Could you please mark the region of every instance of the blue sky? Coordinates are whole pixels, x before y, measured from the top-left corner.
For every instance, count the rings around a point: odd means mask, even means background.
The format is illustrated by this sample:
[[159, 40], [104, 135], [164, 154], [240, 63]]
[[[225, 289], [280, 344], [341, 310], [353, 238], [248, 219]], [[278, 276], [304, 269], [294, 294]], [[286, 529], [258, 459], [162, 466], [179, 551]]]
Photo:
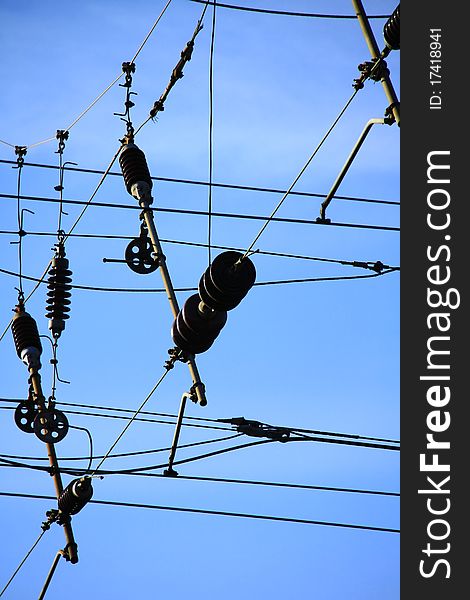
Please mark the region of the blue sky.
[[[209, 397], [207, 407], [188, 404], [187, 415], [212, 419], [242, 416], [271, 424], [399, 439], [399, 273], [392, 273], [378, 278], [256, 287], [228, 317], [228, 323], [211, 349], [196, 359]], [[61, 598], [65, 590], [84, 589], [91, 598], [239, 598], [315, 597], [320, 599], [395, 600], [399, 597], [399, 538], [397, 534], [174, 512], [89, 505], [72, 520], [81, 558], [77, 565], [60, 564], [46, 597]], [[370, 57], [358, 24], [353, 20], [338, 21], [246, 13], [218, 8], [214, 63], [214, 182], [287, 189], [350, 95], [358, 64]], [[120, 72], [122, 62], [130, 60], [165, 3], [161, 2], [60, 2], [2, 3], [4, 83], [0, 101], [2, 120], [0, 139], [14, 145], [34, 145], [68, 126]], [[60, 374], [72, 384], [58, 386], [57, 401], [135, 409], [161, 376], [170, 342], [172, 317], [164, 294], [73, 291], [71, 314], [59, 344]], [[393, 528], [399, 528], [399, 501], [394, 497], [114, 475], [94, 482], [95, 499], [272, 515]], [[181, 475], [231, 478], [392, 491], [399, 491], [398, 452], [306, 442], [261, 445], [177, 467]], [[156, 123], [149, 123], [136, 138], [154, 176], [201, 180], [208, 179], [208, 81], [211, 9], [183, 78], [177, 83]], [[256, 246], [262, 250], [352, 261], [379, 261], [399, 266], [399, 232], [303, 224], [271, 223]], [[133, 123], [140, 124], [163, 90], [203, 8], [186, 0], [174, 0], [135, 63]], [[368, 119], [382, 117], [387, 104], [381, 85], [367, 82], [295, 188], [326, 195]], [[375, 125], [338, 192], [344, 196], [399, 201], [399, 128]], [[122, 111], [125, 91], [116, 84], [71, 131], [63, 158], [85, 168], [105, 170], [126, 128], [113, 113]], [[75, 284], [127, 288], [161, 288], [159, 273], [141, 277], [122, 264], [102, 263], [102, 257], [123, 258], [127, 240], [69, 238], [66, 248]], [[3, 540], [0, 574], [2, 586], [34, 541], [52, 501], [0, 498]], [[361, 275], [369, 272], [338, 264], [256, 255], [257, 281]], [[57, 525], [46, 534], [4, 597], [20, 599], [39, 593], [54, 555], [65, 542]], [[327, 213], [334, 222], [399, 227], [399, 206], [334, 200]], [[138, 211], [89, 207], [75, 232], [135, 236], [139, 233]], [[214, 188], [213, 211], [268, 216], [280, 198], [279, 194]], [[175, 287], [194, 287], [207, 266], [207, 249], [163, 243]], [[155, 207], [207, 210], [207, 187], [155, 181]], [[156, 213], [156, 224], [162, 239], [207, 243], [207, 217]], [[10, 333], [0, 342], [1, 398], [22, 398], [27, 392], [27, 371], [16, 356]], [[127, 452], [170, 446], [173, 426], [136, 421], [114, 451]], [[146, 410], [176, 414], [182, 393], [192, 384], [186, 366], [178, 363], [146, 406]], [[260, 228], [262, 221], [212, 218], [212, 244], [247, 248]], [[45, 456], [43, 443], [15, 427], [12, 411], [2, 410], [1, 454]], [[23, 469], [2, 468], [2, 491], [53, 495], [49, 476]], [[123, 421], [69, 414], [70, 424], [91, 430], [95, 454], [104, 454], [123, 427]], [[38, 278], [52, 256], [53, 237], [26, 235], [23, 242], [23, 273]], [[253, 1], [239, 4], [305, 12], [353, 14], [350, 1]], [[57, 170], [24, 167], [21, 191], [25, 195], [57, 198]], [[26, 232], [55, 232], [57, 205], [23, 200]], [[289, 196], [278, 213], [280, 217], [316, 220], [322, 198]], [[64, 198], [88, 200], [100, 175], [66, 172]], [[16, 303], [18, 279], [0, 273], [2, 332]], [[134, 205], [120, 178], [108, 176], [95, 201]], [[89, 452], [86, 434], [73, 428], [57, 448], [59, 456], [86, 456]], [[16, 235], [1, 235], [1, 269], [18, 271]], [[42, 334], [47, 334], [44, 285], [26, 303]], [[56, 141], [29, 149], [25, 162], [57, 165]], [[126, 459], [107, 459], [106, 468], [121, 469], [164, 462], [165, 453]], [[4, 197], [0, 204], [2, 231], [16, 231], [16, 199]], [[182, 444], [220, 437], [229, 432], [183, 427]], [[16, 194], [16, 171], [0, 163], [1, 193]], [[388, 0], [364, 2], [370, 14], [390, 14], [397, 4]], [[50, 394], [50, 345], [45, 339], [42, 372], [45, 395]], [[232, 444], [227, 442], [178, 451], [179, 459]], [[399, 93], [399, 52], [388, 59], [394, 85]], [[64, 229], [70, 228], [82, 207], [65, 206]], [[0, 160], [16, 160], [12, 147], [0, 143]], [[383, 19], [371, 22], [381, 47]], [[179, 293], [181, 306], [189, 294]], [[26, 294], [35, 285], [25, 281]]]

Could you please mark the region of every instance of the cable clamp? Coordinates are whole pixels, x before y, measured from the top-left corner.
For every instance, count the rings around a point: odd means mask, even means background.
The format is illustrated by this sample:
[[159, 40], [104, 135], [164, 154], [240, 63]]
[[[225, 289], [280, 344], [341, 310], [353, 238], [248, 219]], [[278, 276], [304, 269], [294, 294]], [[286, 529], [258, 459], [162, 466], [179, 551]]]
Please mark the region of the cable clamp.
[[55, 153], [62, 154], [65, 148], [65, 141], [68, 140], [69, 136], [69, 132], [65, 130], [57, 130], [56, 134], [56, 138], [59, 142], [58, 149]]
[[236, 417], [238, 418], [222, 419], [218, 419], [218, 421], [228, 423], [236, 426], [239, 433], [254, 437], [266, 437], [278, 441], [284, 442], [288, 440], [291, 433], [290, 429], [282, 427], [273, 426], [254, 420], [248, 420], [243, 417]]
[[45, 531], [49, 530], [51, 526], [54, 522], [57, 522], [59, 514], [59, 510], [52, 509], [46, 512], [46, 514], [47, 520], [42, 523], [41, 526], [42, 530]]
[[24, 157], [27, 153], [27, 147], [25, 146], [15, 146], [15, 153], [17, 156], [17, 166], [12, 168], [20, 168], [23, 166], [24, 162]]
[[386, 109], [384, 113], [384, 120], [385, 124], [391, 125], [396, 121], [393, 110], [400, 107], [400, 103], [398, 102], [392, 102]]

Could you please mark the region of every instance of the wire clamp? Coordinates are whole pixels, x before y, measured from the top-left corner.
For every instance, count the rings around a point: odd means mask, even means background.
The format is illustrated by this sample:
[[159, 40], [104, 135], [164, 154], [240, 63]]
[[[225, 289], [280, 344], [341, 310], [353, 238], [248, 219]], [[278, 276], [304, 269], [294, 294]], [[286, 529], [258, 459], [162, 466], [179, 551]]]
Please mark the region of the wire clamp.
[[15, 146], [15, 153], [17, 156], [17, 166], [12, 168], [20, 168], [23, 166], [24, 162], [24, 157], [27, 153], [27, 147], [25, 146]]
[[396, 122], [396, 120], [394, 114], [394, 109], [398, 108], [399, 110], [400, 104], [399, 102], [392, 102], [386, 109], [384, 113], [384, 123], [390, 125], [391, 125]]
[[238, 418], [222, 419], [218, 419], [218, 421], [228, 423], [237, 427], [237, 431], [246, 435], [254, 437], [266, 437], [277, 441], [284, 442], [288, 441], [291, 433], [291, 430], [287, 428], [268, 425], [258, 421], [252, 420], [248, 420], [243, 417], [236, 417]]
[[47, 520], [42, 523], [41, 528], [44, 531], [48, 531], [53, 523], [57, 522], [59, 513], [59, 511], [55, 509], [52, 509], [46, 512], [46, 514]]
[[65, 130], [57, 130], [56, 134], [56, 138], [59, 142], [58, 149], [56, 152], [58, 154], [63, 154], [63, 152], [65, 148], [65, 141], [68, 140], [69, 136], [69, 132]]

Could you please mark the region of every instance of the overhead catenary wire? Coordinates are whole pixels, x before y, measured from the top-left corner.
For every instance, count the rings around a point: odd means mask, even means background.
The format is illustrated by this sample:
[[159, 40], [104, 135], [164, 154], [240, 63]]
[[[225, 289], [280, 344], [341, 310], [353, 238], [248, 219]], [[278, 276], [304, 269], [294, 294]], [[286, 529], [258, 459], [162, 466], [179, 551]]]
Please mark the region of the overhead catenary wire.
[[266, 220], [264, 224], [246, 251], [242, 259], [249, 255], [257, 241], [258, 241], [269, 224], [271, 222], [289, 194], [313, 160], [316, 155], [347, 109], [355, 97], [359, 89], [355, 89], [353, 93], [320, 141], [295, 178], [276, 206], [271, 214]]
[[211, 250], [212, 206], [212, 189], [213, 167], [213, 101], [214, 97], [213, 88], [213, 69], [215, 37], [216, 21], [216, 2], [214, 1], [213, 6], [209, 60], [209, 136], [209, 147], [208, 151], [209, 157], [209, 174], [208, 197], [208, 264], [211, 265]]
[[[256, 254], [276, 257], [336, 264], [361, 268], [375, 270], [381, 265], [385, 269], [391, 268], [396, 269], [400, 267], [392, 267], [388, 265], [384, 265], [379, 261], [355, 261], [322, 257], [318, 257], [257, 249]], [[84, 233], [76, 234], [71, 233], [71, 237], [86, 239], [117, 240], [133, 240], [136, 236], [126, 235]], [[208, 244], [188, 241], [159, 238], [160, 241], [165, 243], [192, 247], [207, 248]], [[241, 252], [243, 249], [238, 247], [217, 245], [212, 244], [213, 249], [229, 250]], [[55, 236], [55, 233], [49, 232], [27, 231], [24, 235], [39, 236]], [[16, 235], [16, 231], [0, 230], [0, 235]], [[104, 258], [102, 262], [114, 262], [113, 259], [108, 259]]]
[[[340, 276], [305, 278], [266, 281], [262, 282], [256, 282], [253, 287], [306, 283], [333, 281], [341, 281], [373, 278], [380, 277], [399, 270], [398, 268], [390, 268], [380, 272], [362, 275]], [[128, 293], [166, 293], [165, 288], [121, 288], [70, 284], [69, 288], [74, 289], [99, 292]], [[198, 287], [175, 287], [174, 292], [186, 292], [197, 291]], [[5, 269], [0, 268], [0, 272], [7, 275], [17, 277], [19, 273]], [[34, 281], [39, 281], [39, 283], [47, 283], [31, 276], [23, 275], [23, 279]]]
[[[286, 517], [234, 512], [169, 506], [102, 500], [91, 499], [88, 504], [133, 508], [140, 508], [169, 511], [210, 515], [226, 516], [291, 523], [317, 525], [374, 531], [378, 532], [399, 533], [398, 529], [365, 525], [343, 523]], [[14, 492], [0, 491], [0, 496], [44, 500], [55, 500], [54, 496], [50, 496], [35, 494], [30, 494]]]
[[[204, 476], [195, 476], [178, 474], [178, 477], [169, 477], [161, 473], [150, 473], [140, 472], [138, 473], [117, 473], [117, 475], [153, 478], [160, 478], [174, 480], [191, 481], [212, 483], [235, 484], [261, 486], [303, 490], [318, 491], [372, 495], [400, 498], [400, 493], [381, 490], [374, 490], [357, 488], [353, 488], [294, 483], [239, 479]], [[12, 467], [29, 468], [29, 465], [13, 464], [9, 465], [0, 465], [1, 466]], [[68, 459], [61, 458], [63, 461]]]
[[[324, 227], [340, 227], [361, 229], [368, 230], [393, 231], [397, 232], [401, 230], [399, 227], [368, 224], [363, 224], [339, 222], [324, 223], [314, 220], [294, 218], [269, 217], [265, 216], [237, 213], [230, 213], [216, 212], [212, 211], [212, 217], [237, 219], [246, 220], [254, 220], [293, 224], [310, 225], [314, 225]], [[130, 210], [141, 210], [138, 206], [115, 203], [94, 202], [92, 205], [90, 201], [68, 200], [63, 200], [63, 204], [77, 205], [81, 205], [85, 206], [85, 210], [90, 206], [104, 208], [112, 208]], [[149, 207], [148, 210], [154, 212], [200, 216], [206, 217], [208, 215], [207, 211], [194, 210], [174, 208], [154, 207]], [[56, 198], [21, 195], [21, 199], [39, 202], [47, 202], [56, 203], [60, 201]], [[16, 196], [9, 194], [0, 194], [0, 198], [16, 198]]]
[[[315, 18], [346, 20], [354, 20], [356, 19], [355, 15], [339, 14], [332, 14], [312, 13], [276, 10], [264, 8], [237, 5], [222, 3], [217, 1], [217, 7], [246, 12], [275, 15], [296, 17]], [[214, 0], [189, 0], [192, 2], [210, 5], [216, 4]], [[385, 19], [389, 17], [389, 15], [368, 15], [368, 19]]]
[[[278, 428], [292, 432], [300, 435], [302, 433], [325, 436], [384, 442], [388, 443], [399, 444], [401, 440], [374, 436], [370, 436], [340, 432], [336, 432], [309, 428], [303, 428], [284, 426], [278, 426]], [[126, 408], [66, 402], [56, 402], [58, 406], [85, 408], [89, 408], [97, 410], [102, 410], [128, 413], [133, 414], [135, 410]], [[199, 421], [217, 424], [228, 423], [230, 419], [185, 416], [183, 420]], [[177, 415], [173, 413], [165, 413], [141, 410], [139, 415], [159, 416], [177, 419]], [[13, 398], [0, 398], [0, 402], [5, 402], [17, 404], [22, 399]], [[98, 412], [92, 416], [102, 416]], [[226, 430], [235, 431], [231, 428], [225, 427]], [[189, 424], [182, 423], [184, 426]]]
[[[286, 190], [273, 188], [216, 182], [212, 182], [212, 188], [216, 187], [236, 190], [262, 192], [266, 193], [283, 194]], [[334, 200], [341, 200], [399, 206], [401, 202], [397, 201], [365, 198], [351, 196], [333, 195]], [[172, 178], [158, 176], [151, 176], [151, 180], [173, 183], [201, 186], [208, 186], [210, 182], [190, 179]], [[103, 174], [104, 171], [93, 169], [74, 167], [64, 167], [64, 170], [69, 170], [75, 172], [91, 174]], [[293, 190], [290, 193], [291, 196], [301, 196], [319, 198], [324, 198], [325, 194]], [[24, 162], [23, 166], [50, 169], [57, 169], [57, 165], [38, 163]], [[16, 161], [0, 159], [0, 164], [16, 164]], [[122, 172], [110, 171], [107, 175], [122, 177]]]
[[[10, 585], [15, 577], [31, 554], [39, 543], [45, 533], [48, 530], [43, 528], [40, 534], [32, 546], [28, 551], [15, 570], [11, 576], [8, 581], [0, 592], [0, 597], [4, 596], [3, 595]], [[55, 496], [50, 498], [56, 500]]]
[[[120, 72], [118, 76], [76, 117], [65, 129], [65, 131], [70, 131], [101, 99], [123, 76], [123, 72]], [[159, 15], [137, 50], [131, 62], [133, 63], [142, 50], [172, 1], [173, 0], [168, 0], [168, 1]], [[50, 142], [57, 138], [53, 136], [26, 146], [27, 149], [31, 149]], [[14, 148], [15, 146], [4, 141], [0, 140], [1, 143]]]
[[[164, 447], [166, 448], [161, 448], [136, 451], [121, 453], [116, 453], [107, 455], [107, 459], [116, 458], [124, 458], [164, 452], [171, 450], [171, 447]], [[178, 447], [182, 449], [226, 441], [240, 437], [245, 434], [241, 433], [236, 433], [229, 436], [224, 436], [220, 438], [216, 438], [179, 445]], [[0, 454], [0, 458], [15, 460], [38, 461], [47, 461], [47, 458], [42, 457], [24, 456], [5, 454]], [[65, 457], [61, 457], [61, 461], [66, 462], [72, 461], [93, 460], [103, 459], [106, 455], [98, 455], [94, 456], [92, 453], [89, 457], [85, 456]], [[73, 427], [76, 429], [83, 429], [85, 428]]]
[[173, 367], [178, 355], [176, 354], [165, 364], [165, 371], [147, 395], [116, 439], [111, 445], [107, 452], [100, 461], [95, 469], [94, 468], [93, 474], [95, 474], [111, 453], [116, 446], [120, 440], [124, 435], [132, 423], [158, 388]]

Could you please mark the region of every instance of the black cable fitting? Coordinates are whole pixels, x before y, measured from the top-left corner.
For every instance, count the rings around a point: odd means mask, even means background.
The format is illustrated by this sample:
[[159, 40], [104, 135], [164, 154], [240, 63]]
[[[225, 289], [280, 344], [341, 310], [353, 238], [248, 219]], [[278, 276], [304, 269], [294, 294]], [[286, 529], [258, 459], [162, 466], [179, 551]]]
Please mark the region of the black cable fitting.
[[319, 224], [331, 224], [331, 219], [323, 217], [319, 216], [321, 217], [317, 217], [315, 222]]
[[385, 124], [391, 125], [395, 122], [394, 109], [400, 107], [400, 103], [398, 102], [392, 102], [386, 109], [384, 113], [385, 119], [384, 117]]
[[40, 528], [44, 531], [48, 531], [53, 523], [56, 522], [58, 517], [59, 511], [54, 509], [50, 509], [52, 510], [46, 511], [46, 514], [47, 520], [42, 523]]
[[125, 83], [123, 84], [119, 84], [121, 88], [122, 87], [130, 88], [132, 84], [132, 73], [135, 73], [135, 63], [131, 62], [123, 62], [122, 65], [122, 70], [125, 74]]
[[27, 153], [27, 147], [25, 146], [15, 146], [15, 153], [17, 156], [17, 166], [11, 167], [13, 168], [19, 168], [23, 166], [24, 162], [24, 157]]
[[[65, 141], [68, 140], [69, 136], [69, 132], [65, 130], [57, 130], [56, 134], [56, 138], [59, 142], [58, 150], [54, 153], [62, 154], [65, 148]], [[57, 188], [53, 188], [60, 192], [62, 190], [57, 190]]]
[[243, 417], [236, 417], [238, 418], [222, 419], [218, 419], [218, 421], [231, 424], [236, 426], [239, 433], [254, 437], [266, 437], [277, 441], [284, 442], [288, 441], [291, 433], [290, 429], [282, 427], [278, 427], [265, 424], [258, 421], [248, 420]]

